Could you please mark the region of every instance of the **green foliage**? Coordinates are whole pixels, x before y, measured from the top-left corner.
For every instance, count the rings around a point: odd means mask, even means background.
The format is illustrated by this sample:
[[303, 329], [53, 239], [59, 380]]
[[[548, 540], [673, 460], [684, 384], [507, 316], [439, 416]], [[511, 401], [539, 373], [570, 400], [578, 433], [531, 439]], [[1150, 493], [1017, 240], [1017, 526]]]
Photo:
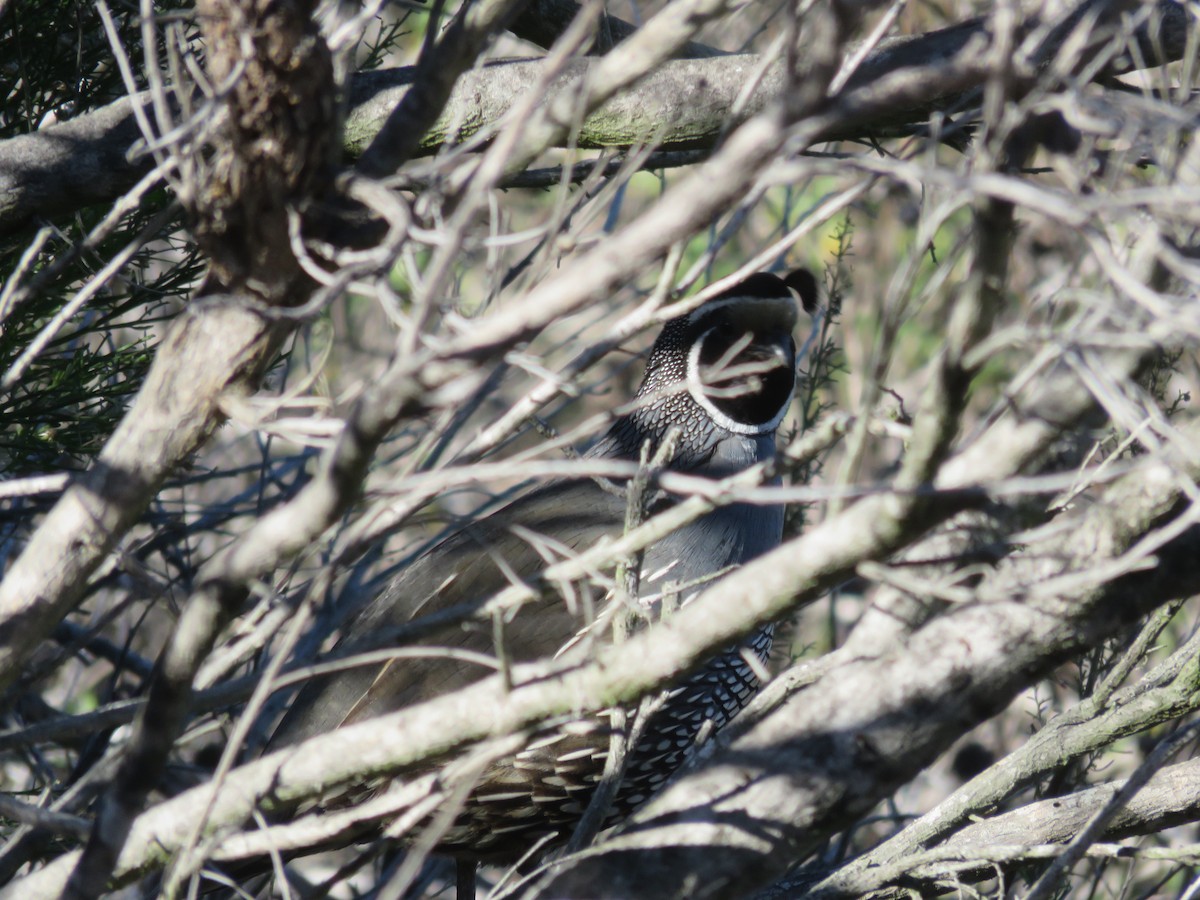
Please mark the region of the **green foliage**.
[[377, 19], [378, 28], [365, 36], [359, 48], [358, 70], [376, 69], [388, 62], [389, 58], [415, 29], [419, 34], [423, 34], [427, 15], [411, 10], [404, 10], [396, 19]]
[[[147, 370], [161, 326], [176, 310], [198, 280], [202, 265], [194, 249], [182, 239], [178, 217], [156, 233], [146, 227], [164, 214], [172, 200], [164, 190], [153, 191], [105, 237], [84, 250], [86, 239], [110, 211], [106, 206], [85, 209], [66, 220], [54, 222], [31, 244], [27, 233], [0, 244], [0, 273], [6, 285], [0, 307], [0, 378], [13, 381], [10, 388], [0, 388], [0, 468], [9, 476], [82, 467], [112, 431]], [[0, 138], [34, 131], [46, 125], [107, 104], [126, 92], [104, 26], [93, 4], [62, 0], [48, 3], [17, 3], [6, 11], [0, 48], [9, 87], [0, 116]], [[114, 9], [114, 18], [125, 53], [137, 63], [142, 55], [136, 6]], [[139, 244], [129, 264], [116, 276], [103, 275], [104, 263], [132, 244]], [[84, 288], [95, 293], [69, 316], [66, 307]], [[21, 356], [39, 340], [43, 348], [30, 360]]]
[[[47, 116], [60, 121], [108, 103], [125, 94], [125, 88], [96, 5], [82, 0], [19, 0], [7, 6], [0, 33], [0, 69], [4, 73], [5, 96], [0, 108], [0, 138], [33, 132], [47, 123]], [[140, 34], [136, 3], [122, 8], [114, 5], [113, 14], [124, 48], [133, 59], [140, 57]]]
[[[60, 322], [56, 320], [79, 290], [95, 277], [102, 261], [130, 242], [162, 209], [163, 197], [132, 213], [112, 237], [100, 243], [94, 254], [83, 254], [57, 273], [47, 267], [53, 262], [53, 248], [65, 253], [58, 241], [48, 247], [22, 282], [37, 287], [5, 315], [0, 332], [0, 373], [20, 373], [11, 389], [0, 391], [0, 465], [9, 476], [67, 468], [80, 468], [97, 451], [124, 413], [129, 396], [136, 392], [149, 365], [161, 325], [170, 318], [197, 281], [203, 265], [196, 251], [184, 243], [178, 233], [141, 246], [120, 280], [113, 280], [72, 315]], [[22, 251], [18, 246], [0, 252], [0, 271], [11, 274]], [[85, 232], [79, 220], [69, 224], [63, 238], [78, 243]], [[45, 348], [27, 363], [21, 357], [40, 336]]]
[[[823, 290], [824, 307], [819, 315], [817, 326], [808, 342], [808, 351], [801, 361], [796, 402], [798, 417], [795, 433], [802, 433], [813, 428], [823, 415], [838, 405], [833, 398], [833, 387], [838, 376], [847, 370], [840, 337], [842, 299], [852, 287], [852, 278], [849, 263], [853, 256], [852, 245], [853, 227], [848, 216], [839, 222], [833, 233], [833, 259], [826, 268]], [[785, 535], [795, 535], [803, 531], [806, 524], [808, 508], [802, 504], [791, 504], [786, 510]], [[790, 473], [794, 482], [802, 484], [816, 483], [827, 458], [823, 455]], [[791, 440], [795, 434], [784, 434], [784, 442]]]

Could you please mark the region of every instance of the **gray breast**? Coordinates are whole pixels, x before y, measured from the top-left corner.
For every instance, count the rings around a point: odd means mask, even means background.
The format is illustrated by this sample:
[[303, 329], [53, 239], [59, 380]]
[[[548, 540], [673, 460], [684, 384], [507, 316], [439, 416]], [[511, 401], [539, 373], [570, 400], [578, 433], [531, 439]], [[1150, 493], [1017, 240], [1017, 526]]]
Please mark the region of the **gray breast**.
[[[666, 583], [685, 584], [705, 579], [755, 558], [780, 543], [785, 513], [781, 506], [759, 506], [735, 503], [715, 510], [693, 523], [669, 535], [647, 551], [643, 565], [642, 595], [660, 592]], [[769, 460], [774, 454], [774, 437], [727, 435], [714, 442], [713, 454], [703, 469], [707, 477], [718, 478], [741, 471], [755, 463]], [[698, 593], [699, 587], [684, 592], [681, 603]]]

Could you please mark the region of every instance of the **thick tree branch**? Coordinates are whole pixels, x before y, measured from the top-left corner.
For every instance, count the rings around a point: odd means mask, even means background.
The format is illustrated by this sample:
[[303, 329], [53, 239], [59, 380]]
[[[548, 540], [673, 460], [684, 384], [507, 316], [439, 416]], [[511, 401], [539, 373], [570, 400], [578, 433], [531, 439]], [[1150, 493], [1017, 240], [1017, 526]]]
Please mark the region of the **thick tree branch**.
[[[756, 54], [738, 54], [707, 60], [676, 60], [662, 64], [630, 90], [613, 98], [583, 120], [578, 130], [577, 146], [588, 148], [631, 145], [653, 140], [667, 149], [711, 147], [716, 136], [730, 126], [729, 112], [761, 60]], [[422, 148], [428, 153], [449, 141], [458, 142], [499, 121], [542, 80], [545, 67], [542, 60], [516, 60], [490, 64], [464, 74], [455, 87], [443, 114], [422, 138]], [[388, 114], [408, 92], [412, 76], [408, 69], [364, 71], [352, 84], [352, 104], [346, 127], [346, 151], [355, 156], [372, 140]], [[572, 97], [600, 60], [588, 58], [572, 60], [545, 91], [546, 102]], [[773, 65], [743, 108], [746, 117], [760, 111], [781, 89], [781, 70]]]
[[[1127, 783], [1121, 780], [1031, 804], [1001, 815], [975, 822], [964, 828], [937, 848], [943, 852], [970, 859], [975, 848], [981, 850], [989, 845], [1062, 844], [1069, 842], [1098, 811], [1109, 803]], [[1150, 833], [1196, 820], [1200, 817], [1200, 761], [1192, 760], [1165, 768], [1150, 778], [1123, 809], [1110, 820], [1103, 835], [1106, 841]]]
[[[1008, 869], [1031, 860], [1053, 859], [1062, 853], [1063, 848], [1127, 783], [1121, 780], [1030, 804], [1006, 813], [974, 822], [940, 845], [850, 872], [837, 873], [814, 890], [801, 894], [802, 884], [789, 885], [790, 895], [817, 898], [858, 898], [891, 885], [903, 889], [934, 890], [936, 882], [944, 891], [947, 881], [968, 883], [995, 878], [998, 869]], [[1103, 838], [1109, 841], [1144, 835], [1200, 819], [1200, 761], [1193, 760], [1168, 767], [1153, 775], [1106, 827]], [[1097, 856], [1133, 858], [1142, 854], [1136, 846], [1100, 847]], [[1164, 848], [1162, 858], [1171, 859], [1180, 851]]]
[[[211, 260], [207, 292], [226, 290], [219, 300], [195, 300], [160, 350], [135, 402], [85, 478], [62, 498], [0, 585], [0, 687], [10, 685], [22, 663], [78, 600], [90, 575], [147, 507], [169, 473], [222, 421], [218, 403], [226, 390], [253, 386], [289, 329], [250, 309], [258, 302], [292, 305], [302, 301], [312, 286], [293, 253], [288, 226], [289, 211], [326, 189], [332, 174], [334, 88], [331, 57], [304, 2], [261, 3], [256, 0], [200, 0], [197, 11], [210, 48], [206, 60], [212, 82], [229, 84], [219, 128], [221, 145], [178, 162], [188, 187], [183, 198], [194, 221], [194, 234]], [[96, 816], [90, 838], [62, 895], [77, 900], [98, 896], [108, 880], [134, 818], [161, 777], [169, 753], [187, 716], [193, 674], [215, 639], [225, 610], [191, 603], [154, 669], [148, 701]]]
[[[661, 65], [634, 88], [615, 97], [583, 121], [576, 144], [582, 147], [620, 147], [651, 140], [666, 150], [708, 147], [730, 127], [732, 112], [742, 98], [741, 116], [752, 115], [783, 88], [778, 65], [770, 67], [749, 97], [740, 98], [763, 61], [755, 54], [742, 54], [702, 60], [675, 60]], [[954, 110], [964, 95], [981, 88], [989, 72], [983, 65], [965, 66], [966, 61], [978, 61], [991, 39], [986, 21], [978, 20], [891, 43], [871, 54], [829, 103], [841, 112], [815, 140], [853, 140], [904, 132], [927, 122], [934, 112]], [[501, 62], [465, 74], [455, 88], [443, 115], [423, 138], [423, 146], [432, 150], [447, 141], [459, 141], [501, 119], [541, 76], [540, 60]], [[412, 76], [406, 69], [365, 72], [352, 86], [352, 110], [347, 123], [346, 146], [349, 153], [360, 152], [407, 90]], [[1140, 45], [1157, 48], [1141, 57], [1144, 64], [1180, 59], [1186, 50], [1188, 16], [1176, 3], [1159, 3], [1161, 17], [1141, 26], [1136, 37]], [[571, 93], [599, 61], [578, 59], [555, 81], [547, 95], [547, 103], [561, 93]], [[1096, 77], [1106, 77], [1135, 68], [1129, 57], [1114, 58]], [[928, 78], [944, 67], [962, 73], [958, 78]], [[882, 82], [899, 73], [911, 73], [911, 79]], [[1039, 49], [1049, 57], [1059, 48], [1052, 44]], [[1023, 32], [1034, 31], [1038, 21], [1023, 22]]]
[[142, 136], [130, 106], [148, 103], [148, 93], [132, 98], [123, 98], [107, 106], [74, 119], [0, 142], [0, 237], [17, 233], [35, 220], [52, 219], [90, 205], [113, 201], [135, 185], [138, 179], [153, 168], [154, 161], [147, 153], [133, 157], [131, 150]]
[[[115, 199], [149, 169], [149, 160], [128, 161], [127, 151], [140, 136], [129, 110], [130, 103], [147, 101], [142, 95], [30, 135], [0, 143], [0, 236], [15, 234], [36, 219], [65, 213], [86, 204]], [[975, 58], [988, 39], [984, 23], [976, 21], [891, 43], [870, 55], [836, 99], [842, 111], [815, 140], [869, 138], [926, 122], [933, 112], [953, 110], [964, 93], [980, 87], [986, 74], [981, 67], [961, 67], [964, 58]], [[640, 101], [653, 101], [650, 109], [619, 96], [583, 123], [579, 146], [624, 146], [652, 139], [666, 148], [711, 147], [715, 139], [730, 127], [729, 112], [760, 60], [755, 55], [669, 62], [641, 82], [633, 95]], [[541, 63], [535, 60], [491, 64], [460, 79], [443, 113], [421, 144], [431, 150], [446, 140], [448, 123], [458, 123], [458, 139], [501, 119], [524, 90], [537, 81]], [[403, 98], [413, 80], [413, 68], [358, 73], [351, 82], [351, 110], [345, 134], [345, 150], [352, 155], [360, 154]], [[1117, 58], [1096, 77], [1182, 58], [1186, 45], [1189, 17], [1180, 3], [1158, 0], [1152, 20], [1140, 27], [1135, 37], [1142, 52], [1141, 59]], [[744, 109], [745, 116], [759, 110], [782, 84], [770, 70]], [[876, 85], [884, 76], [909, 71], [915, 76], [901, 92], [897, 81], [884, 94]], [[576, 85], [599, 60], [573, 62], [564, 78]], [[963, 69], [964, 77], [940, 80], [924, 77], [939, 67], [953, 64]]]
[[[1139, 682], [1106, 697], [1103, 693], [1052, 719], [1025, 744], [954, 792], [937, 806], [872, 851], [835, 872], [819, 885], [819, 896], [853, 896], [858, 890], [849, 886], [866, 870], [882, 870], [901, 864], [907, 858], [935, 845], [936, 841], [1000, 803], [1018, 789], [1080, 757], [1099, 750], [1117, 740], [1186, 714], [1200, 704], [1200, 636], [1196, 636]], [[940, 846], [957, 846], [957, 837], [949, 837]]]

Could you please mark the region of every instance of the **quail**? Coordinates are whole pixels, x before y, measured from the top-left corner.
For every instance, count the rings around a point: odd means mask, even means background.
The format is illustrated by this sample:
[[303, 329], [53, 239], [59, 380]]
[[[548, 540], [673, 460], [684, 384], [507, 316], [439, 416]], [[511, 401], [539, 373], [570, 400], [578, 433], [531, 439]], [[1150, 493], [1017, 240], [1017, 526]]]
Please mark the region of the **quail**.
[[[644, 452], [669, 451], [665, 469], [719, 479], [774, 457], [776, 431], [791, 402], [795, 385], [797, 301], [810, 313], [816, 302], [816, 280], [804, 269], [786, 275], [755, 274], [688, 313], [666, 323], [653, 346], [632, 411], [618, 418], [585, 456], [638, 461]], [[351, 644], [436, 611], [485, 600], [512, 582], [545, 568], [548, 559], [589, 547], [603, 535], [621, 534], [628, 508], [627, 483], [580, 477], [549, 482], [495, 512], [451, 533], [414, 561], [349, 623], [341, 641]], [[601, 779], [610, 745], [610, 714], [603, 713], [536, 732], [523, 750], [486, 770], [437, 848], [469, 861], [513, 861], [533, 847], [563, 843], [572, 833]], [[725, 724], [758, 689], [760, 664], [769, 653], [773, 632], [768, 625], [739, 645], [719, 653], [681, 682], [668, 688], [627, 750], [625, 772], [612, 799], [608, 823], [617, 821], [664, 783], [681, 764], [699, 736]], [[784, 508], [736, 503], [716, 509], [645, 549], [636, 581], [637, 608], [651, 621], [668, 602], [684, 604], [714, 578], [780, 543]], [[353, 668], [309, 682], [292, 703], [271, 741], [274, 748], [449, 692], [489, 674], [490, 670], [449, 655]], [[587, 616], [586, 605], [549, 597], [523, 608], [503, 629], [504, 650], [513, 663], [551, 657], [582, 639], [612, 640], [603, 615]], [[448, 625], [428, 640], [438, 646], [494, 653], [495, 635], [489, 622]], [[646, 512], [651, 516], [677, 499], [651, 490]]]

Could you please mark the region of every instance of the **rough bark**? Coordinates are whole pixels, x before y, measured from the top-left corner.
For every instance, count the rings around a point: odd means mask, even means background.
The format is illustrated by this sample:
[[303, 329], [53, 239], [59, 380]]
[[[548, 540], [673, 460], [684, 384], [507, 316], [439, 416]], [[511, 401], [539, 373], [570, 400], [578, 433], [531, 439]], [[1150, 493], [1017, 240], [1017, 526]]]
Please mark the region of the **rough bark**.
[[[889, 884], [907, 888], [933, 890], [936, 882], [960, 881], [966, 883], [994, 878], [998, 871], [1010, 870], [1031, 860], [1052, 858], [1087, 825], [1090, 819], [1116, 796], [1127, 782], [1120, 780], [1034, 803], [968, 825], [936, 848], [862, 871], [810, 894], [823, 900], [858, 897]], [[1165, 768], [1153, 776], [1108, 824], [1102, 836], [1106, 842], [1150, 834], [1200, 819], [1200, 761], [1193, 760]], [[1127, 846], [1103, 851], [1101, 855], [1138, 856], [1138, 848]], [[1164, 848], [1164, 858], [1176, 851]]]
[[[145, 158], [130, 163], [125, 154], [139, 135], [128, 105], [148, 102], [143, 94], [0, 146], [0, 236], [18, 233], [36, 218], [72, 211], [85, 204], [114, 199], [150, 167]], [[618, 97], [585, 121], [579, 134], [579, 146], [608, 147], [653, 140], [665, 148], [708, 147], [733, 124], [728, 114], [759, 60], [755, 56], [670, 61], [633, 90], [635, 98], [652, 103], [650, 114], [634, 100]], [[836, 99], [846, 108], [841, 118], [815, 139], [868, 139], [927, 122], [932, 113], [956, 108], [964, 94], [980, 87], [986, 74], [982, 70], [951, 85], [918, 77], [901, 98], [879, 97], [869, 88], [888, 76], [910, 70], [919, 73], [979, 55], [988, 40], [984, 23], [975, 21], [889, 44], [869, 56]], [[463, 76], [440, 117], [421, 142], [426, 151], [433, 151], [452, 135], [457, 141], [500, 119], [536, 77], [541, 63], [535, 60], [494, 63]], [[412, 84], [413, 68], [357, 73], [351, 81], [351, 107], [345, 134], [345, 151], [353, 157], [366, 148]], [[1178, 4], [1162, 0], [1155, 7], [1157, 17], [1139, 30], [1140, 59], [1117, 58], [1096, 77], [1181, 58], [1186, 48], [1187, 14]], [[748, 116], [769, 99], [782, 82], [769, 72], [743, 111]], [[601, 60], [572, 62], [572, 84]]]

